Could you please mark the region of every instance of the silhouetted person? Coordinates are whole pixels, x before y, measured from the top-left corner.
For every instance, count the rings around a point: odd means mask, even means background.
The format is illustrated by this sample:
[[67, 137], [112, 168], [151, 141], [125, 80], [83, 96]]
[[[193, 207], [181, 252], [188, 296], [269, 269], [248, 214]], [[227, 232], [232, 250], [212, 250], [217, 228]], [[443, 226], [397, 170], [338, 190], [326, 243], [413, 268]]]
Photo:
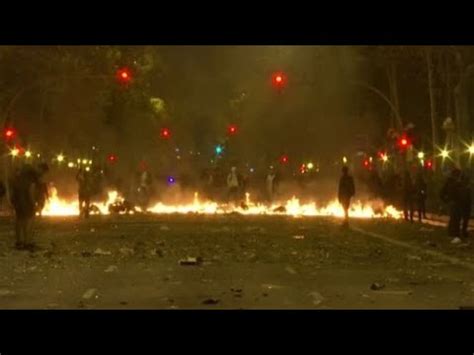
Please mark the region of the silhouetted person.
[[416, 177], [415, 184], [415, 192], [417, 208], [418, 216], [419, 221], [421, 222], [423, 218], [426, 219], [426, 209], [427, 189], [427, 185], [424, 179], [423, 174], [420, 170], [417, 175]]
[[271, 167], [268, 172], [266, 176], [266, 181], [265, 181], [267, 201], [272, 204], [274, 195], [275, 190], [276, 174], [273, 168], [274, 167]]
[[43, 175], [49, 170], [47, 164], [40, 164], [37, 170], [30, 165], [26, 165], [16, 172], [11, 185], [12, 186], [11, 201], [15, 211], [15, 220], [16, 248], [19, 249], [30, 249], [34, 248], [34, 244], [30, 238], [31, 225], [35, 215], [36, 209], [36, 198], [39, 185]]
[[90, 210], [90, 206], [91, 198], [93, 190], [93, 184], [91, 174], [83, 168], [81, 167], [76, 175], [76, 179], [78, 183], [78, 193], [79, 203], [80, 215], [86, 218], [90, 217], [89, 216]]
[[460, 211], [461, 227], [461, 236], [465, 238], [469, 237], [468, 232], [469, 221], [471, 213], [471, 203], [472, 205], [471, 195], [470, 176], [465, 172], [461, 175], [460, 183], [460, 187], [459, 187], [457, 203]]
[[369, 186], [371, 194], [373, 198], [382, 198], [383, 196], [383, 185], [382, 180], [376, 169], [373, 169], [370, 174], [369, 179]]
[[343, 207], [344, 211], [344, 225], [348, 225], [349, 219], [349, 210], [351, 198], [355, 195], [355, 188], [354, 181], [353, 177], [348, 174], [348, 169], [345, 165], [342, 169], [342, 175], [339, 182], [338, 193], [338, 199]]
[[461, 172], [458, 168], [454, 168], [443, 186], [441, 190], [440, 196], [442, 201], [448, 205], [449, 212], [448, 235], [454, 238], [452, 242], [457, 243], [459, 242], [460, 230], [460, 222], [461, 214], [459, 209], [459, 205], [460, 204], [456, 203], [460, 188], [460, 178]]
[[408, 221], [413, 222], [414, 209], [415, 189], [409, 172], [405, 171], [402, 183], [402, 200], [404, 216], [405, 220]]
[[240, 182], [236, 167], [232, 167], [230, 172], [227, 177], [228, 198], [228, 202], [229, 201], [235, 202], [238, 198]]

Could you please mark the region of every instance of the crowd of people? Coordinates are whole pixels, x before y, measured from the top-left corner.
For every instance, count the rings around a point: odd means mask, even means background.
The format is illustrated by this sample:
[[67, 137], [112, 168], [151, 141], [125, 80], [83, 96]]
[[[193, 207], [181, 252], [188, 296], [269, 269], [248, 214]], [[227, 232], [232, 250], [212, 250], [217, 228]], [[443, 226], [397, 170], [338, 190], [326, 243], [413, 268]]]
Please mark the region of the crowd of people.
[[[49, 169], [48, 164], [42, 163], [36, 166], [26, 164], [16, 170], [9, 182], [10, 191], [9, 198], [16, 215], [16, 248], [21, 249], [30, 249], [34, 246], [31, 241], [31, 222], [36, 214], [40, 215], [48, 197], [48, 189], [45, 176]], [[422, 171], [418, 171], [413, 179], [409, 171], [405, 170], [401, 177], [395, 174], [391, 174], [382, 179], [374, 168], [370, 173], [368, 180], [370, 198], [378, 198], [403, 209], [405, 221], [413, 222], [415, 210], [420, 222], [426, 218], [426, 202], [428, 194], [427, 184]], [[470, 176], [468, 172], [454, 168], [442, 187], [439, 198], [449, 209], [448, 235], [453, 238], [453, 243], [459, 243], [462, 239], [467, 237], [472, 203], [471, 199]], [[211, 200], [237, 204], [245, 204], [245, 194], [248, 190], [249, 176], [239, 172], [236, 166], [232, 166], [226, 175], [218, 170], [205, 170], [201, 177], [201, 187], [205, 197]], [[87, 218], [93, 209], [92, 199], [103, 192], [105, 183], [103, 171], [98, 168], [80, 168], [76, 175], [80, 211], [80, 215]], [[111, 212], [120, 212], [137, 205], [146, 211], [153, 192], [152, 176], [146, 168], [136, 174], [132, 188], [125, 201], [120, 205], [111, 205]], [[349, 173], [349, 169], [344, 165], [338, 188], [338, 198], [345, 211], [344, 225], [348, 226], [350, 203], [356, 192], [354, 179]], [[269, 167], [262, 182], [262, 195], [267, 203], [271, 205], [274, 201], [280, 182], [279, 172], [273, 167]], [[6, 186], [0, 183], [0, 195], [4, 196], [7, 191]]]

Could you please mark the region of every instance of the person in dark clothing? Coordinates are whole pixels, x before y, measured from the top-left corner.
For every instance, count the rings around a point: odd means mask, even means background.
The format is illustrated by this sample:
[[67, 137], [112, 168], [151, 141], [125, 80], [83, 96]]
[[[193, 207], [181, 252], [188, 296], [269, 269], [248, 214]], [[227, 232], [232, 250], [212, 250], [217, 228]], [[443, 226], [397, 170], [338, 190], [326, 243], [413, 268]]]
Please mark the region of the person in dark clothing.
[[415, 201], [415, 188], [412, 180], [409, 171], [405, 171], [403, 176], [402, 189], [402, 194], [403, 214], [405, 218], [405, 221], [413, 222], [413, 218]]
[[449, 211], [448, 236], [456, 238], [452, 241], [454, 242], [459, 240], [460, 232], [460, 213], [458, 204], [456, 202], [460, 187], [460, 179], [461, 171], [455, 167], [451, 173], [451, 174], [443, 186], [440, 194], [441, 200], [449, 206]]
[[370, 174], [369, 179], [369, 186], [371, 197], [375, 199], [384, 197], [383, 196], [383, 185], [382, 180], [379, 174], [376, 169], [373, 169]]
[[81, 167], [76, 175], [76, 179], [78, 183], [78, 193], [79, 203], [80, 215], [85, 217], [85, 219], [89, 217], [92, 192], [93, 188], [92, 183], [91, 174], [83, 168]]
[[427, 189], [427, 185], [424, 179], [423, 174], [421, 171], [419, 171], [416, 178], [415, 183], [415, 193], [417, 205], [418, 218], [420, 222], [421, 222], [423, 218], [426, 219], [426, 209]]
[[402, 184], [402, 200], [404, 216], [405, 220], [408, 221], [413, 222], [414, 208], [414, 194], [415, 190], [409, 171], [405, 171]]
[[41, 164], [36, 170], [30, 165], [24, 165], [15, 175], [10, 186], [12, 187], [11, 202], [15, 211], [15, 220], [16, 248], [19, 249], [30, 249], [34, 248], [34, 244], [30, 240], [29, 236], [32, 222], [34, 218], [36, 210], [36, 197], [42, 177], [48, 170], [48, 166], [46, 164]]
[[344, 211], [344, 225], [348, 226], [349, 218], [349, 212], [350, 202], [351, 198], [355, 195], [355, 187], [353, 177], [348, 174], [348, 169], [345, 165], [342, 169], [342, 175], [339, 182], [338, 193], [338, 199], [343, 207]]
[[470, 178], [468, 174], [464, 172], [461, 177], [460, 182], [460, 187], [458, 193], [457, 203], [460, 211], [461, 229], [461, 236], [465, 238], [469, 237], [468, 232], [469, 221], [471, 213], [471, 203], [472, 205], [471, 195]]

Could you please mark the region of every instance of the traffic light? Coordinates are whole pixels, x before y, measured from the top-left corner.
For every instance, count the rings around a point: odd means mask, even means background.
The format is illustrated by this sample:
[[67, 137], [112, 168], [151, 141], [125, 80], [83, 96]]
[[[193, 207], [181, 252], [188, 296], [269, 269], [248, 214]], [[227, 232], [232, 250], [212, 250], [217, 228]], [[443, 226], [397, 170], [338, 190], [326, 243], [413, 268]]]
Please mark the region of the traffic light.
[[287, 164], [289, 160], [287, 155], [282, 155], [280, 158], [280, 162], [283, 164]]
[[401, 136], [398, 141], [398, 145], [401, 150], [406, 150], [411, 146], [411, 142], [409, 138], [405, 136]]
[[276, 89], [280, 90], [284, 88], [286, 86], [287, 82], [287, 78], [284, 72], [278, 71], [280, 72], [274, 72], [272, 75], [272, 84]]
[[122, 84], [128, 84], [131, 82], [132, 78], [132, 74], [130, 69], [126, 67], [121, 67], [123, 68], [118, 69], [116, 73], [116, 77], [118, 81]]
[[107, 159], [109, 162], [110, 163], [115, 163], [117, 160], [117, 156], [114, 154], [109, 154], [107, 158]]
[[224, 149], [223, 148], [221, 145], [218, 145], [215, 147], [215, 151], [216, 155], [220, 155], [222, 154]]
[[234, 135], [238, 132], [238, 128], [237, 125], [233, 124], [232, 124], [230, 125], [229, 125], [227, 130], [229, 135]]
[[161, 133], [160, 134], [163, 139], [169, 139], [171, 136], [171, 132], [169, 128], [164, 127], [164, 128], [161, 129]]
[[424, 165], [426, 169], [431, 170], [433, 166], [432, 161], [430, 160], [426, 160]]
[[13, 128], [6, 128], [4, 131], [4, 138], [8, 141], [10, 141], [16, 137], [16, 130]]

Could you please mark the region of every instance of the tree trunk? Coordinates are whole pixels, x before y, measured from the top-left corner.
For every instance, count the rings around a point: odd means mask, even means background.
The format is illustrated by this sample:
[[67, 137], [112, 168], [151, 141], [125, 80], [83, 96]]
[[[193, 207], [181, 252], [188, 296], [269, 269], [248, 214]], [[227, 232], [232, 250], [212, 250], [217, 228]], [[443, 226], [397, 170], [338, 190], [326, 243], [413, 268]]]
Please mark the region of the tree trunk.
[[[433, 154], [436, 155], [437, 151], [437, 145], [438, 137], [437, 132], [436, 111], [434, 94], [433, 83], [433, 74], [432, 55], [431, 50], [427, 49], [425, 53], [426, 57], [427, 64], [428, 80], [428, 87], [430, 103], [431, 124], [432, 128], [432, 144]], [[434, 158], [433, 161], [433, 169], [436, 170], [436, 163]]]

